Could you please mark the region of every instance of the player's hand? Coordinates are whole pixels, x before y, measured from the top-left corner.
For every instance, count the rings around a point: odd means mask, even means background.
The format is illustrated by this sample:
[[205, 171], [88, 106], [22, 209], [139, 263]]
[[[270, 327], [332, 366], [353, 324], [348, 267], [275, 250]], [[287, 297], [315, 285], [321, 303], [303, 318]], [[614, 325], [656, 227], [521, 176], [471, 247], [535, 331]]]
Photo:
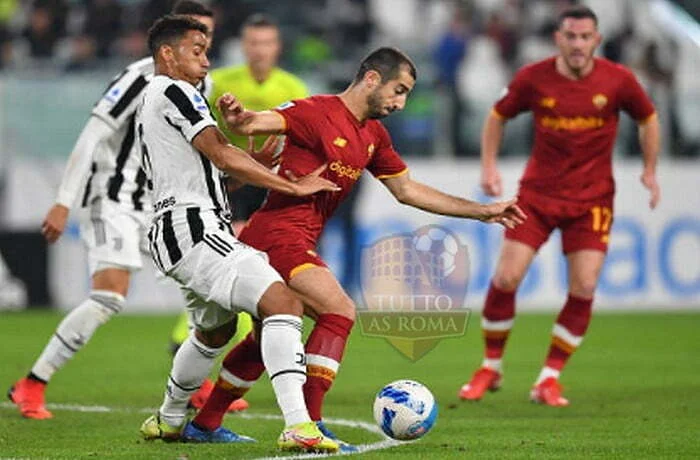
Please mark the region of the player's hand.
[[300, 178], [295, 175], [292, 171], [286, 170], [285, 174], [290, 181], [294, 182], [298, 188], [295, 193], [296, 196], [304, 196], [313, 194], [320, 191], [325, 191], [336, 192], [341, 190], [341, 188], [333, 182], [320, 177], [320, 174], [326, 169], [327, 165], [324, 164], [309, 174]]
[[645, 170], [641, 176], [641, 181], [644, 186], [650, 191], [650, 196], [649, 205], [652, 210], [658, 205], [661, 196], [660, 187], [657, 181], [655, 172]]
[[283, 140], [282, 136], [271, 135], [267, 138], [259, 150], [255, 150], [255, 136], [248, 136], [248, 148], [246, 151], [258, 162], [267, 168], [271, 169], [280, 163], [281, 155], [281, 148]]
[[55, 204], [48, 212], [42, 224], [41, 231], [44, 237], [49, 243], [53, 243], [58, 240], [64, 231], [69, 213], [69, 209], [63, 205]]
[[502, 193], [502, 182], [500, 173], [496, 166], [488, 166], [490, 167], [483, 166], [481, 173], [481, 186], [484, 193], [488, 196], [500, 196]]
[[225, 121], [230, 128], [233, 129], [244, 124], [252, 118], [252, 112], [244, 110], [242, 103], [236, 99], [231, 93], [226, 93], [218, 98], [216, 104]]
[[480, 220], [487, 223], [498, 223], [508, 228], [514, 228], [524, 222], [527, 216], [517, 204], [517, 200], [515, 198], [507, 201], [484, 204], [484, 215]]

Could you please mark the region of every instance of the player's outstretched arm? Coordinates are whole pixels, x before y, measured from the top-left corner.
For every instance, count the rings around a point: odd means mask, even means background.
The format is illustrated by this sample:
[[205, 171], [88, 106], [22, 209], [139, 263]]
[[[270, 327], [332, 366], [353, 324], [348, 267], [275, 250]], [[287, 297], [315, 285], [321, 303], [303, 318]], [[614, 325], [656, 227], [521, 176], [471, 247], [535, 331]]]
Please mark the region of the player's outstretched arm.
[[447, 194], [425, 184], [412, 180], [407, 173], [399, 176], [383, 179], [383, 183], [396, 198], [400, 202], [432, 213], [456, 217], [470, 218], [489, 223], [499, 223], [507, 227], [512, 228], [522, 223], [527, 216], [517, 205], [515, 198], [508, 201], [484, 204]]
[[497, 158], [500, 148], [504, 131], [504, 120], [492, 110], [487, 116], [485, 120], [481, 135], [481, 185], [484, 192], [487, 196], [500, 196], [502, 193], [502, 180], [497, 165]]
[[249, 156], [245, 151], [231, 145], [220, 130], [214, 126], [208, 126], [195, 136], [192, 142], [193, 146], [213, 162], [216, 167], [225, 172], [238, 181], [281, 192], [289, 195], [300, 196], [309, 195], [321, 191], [336, 191], [340, 190], [338, 186], [332, 182], [320, 177], [325, 165], [312, 173], [295, 181], [288, 180], [272, 172]]
[[[280, 161], [280, 156], [283, 136], [277, 136], [273, 135], [268, 137], [259, 150], [255, 148], [255, 136], [249, 136], [248, 143], [248, 147], [246, 151], [251, 157], [266, 168], [271, 169], [278, 165]], [[227, 184], [227, 188], [229, 192], [233, 192], [241, 187], [245, 184], [229, 176]]]
[[240, 135], [283, 134], [285, 127], [285, 122], [283, 117], [278, 113], [270, 110], [258, 112], [248, 111], [244, 109], [242, 105], [231, 93], [226, 93], [217, 100], [217, 106], [221, 114], [229, 129], [233, 132]]
[[641, 177], [641, 181], [646, 188], [650, 191], [650, 198], [649, 205], [651, 209], [655, 208], [660, 200], [661, 194], [660, 187], [657, 181], [656, 174], [656, 167], [660, 145], [660, 128], [657, 115], [654, 115], [644, 122], [639, 124], [639, 140], [643, 155], [644, 168]]
[[91, 116], [81, 132], [72, 151], [63, 174], [56, 198], [56, 203], [51, 207], [42, 223], [41, 231], [46, 240], [50, 243], [57, 241], [64, 231], [70, 208], [79, 193], [83, 188], [87, 180], [94, 153], [98, 144], [108, 137], [113, 131], [109, 125], [96, 116]]

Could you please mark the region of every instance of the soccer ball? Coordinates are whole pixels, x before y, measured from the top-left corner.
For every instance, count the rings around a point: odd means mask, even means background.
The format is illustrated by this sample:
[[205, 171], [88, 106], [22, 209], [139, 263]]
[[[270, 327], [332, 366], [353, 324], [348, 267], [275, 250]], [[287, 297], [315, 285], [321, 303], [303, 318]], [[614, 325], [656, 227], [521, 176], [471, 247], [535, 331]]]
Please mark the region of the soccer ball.
[[376, 396], [373, 409], [375, 420], [385, 434], [393, 439], [402, 440], [411, 440], [420, 438], [430, 430], [435, 422], [438, 410], [434, 397], [428, 388], [417, 382], [410, 380], [398, 380], [383, 387]]
[[455, 269], [455, 258], [459, 250], [459, 244], [455, 236], [441, 228], [436, 226], [427, 226], [418, 230], [416, 235], [413, 239], [414, 248], [420, 253], [429, 254], [437, 267], [439, 266], [440, 278], [448, 277]]

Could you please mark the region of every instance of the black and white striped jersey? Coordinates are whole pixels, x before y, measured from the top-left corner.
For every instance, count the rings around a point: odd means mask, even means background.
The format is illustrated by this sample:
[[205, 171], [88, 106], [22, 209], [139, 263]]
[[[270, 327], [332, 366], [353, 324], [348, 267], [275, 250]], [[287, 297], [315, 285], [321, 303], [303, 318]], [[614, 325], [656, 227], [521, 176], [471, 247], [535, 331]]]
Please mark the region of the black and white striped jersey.
[[227, 198], [223, 173], [214, 166], [212, 162], [191, 144], [197, 134], [209, 126], [217, 126], [206, 100], [196, 88], [185, 81], [175, 80], [161, 74], [154, 77], [145, 92], [143, 101], [136, 118], [137, 129], [142, 151], [142, 160], [152, 191], [154, 218], [170, 210], [182, 210], [195, 207], [203, 211], [210, 210], [226, 219], [230, 213]]
[[104, 197], [138, 211], [149, 210], [150, 202], [146, 193], [146, 178], [141, 166], [138, 149], [135, 140], [135, 114], [145, 89], [154, 74], [153, 58], [145, 58], [131, 64], [111, 82], [102, 97], [93, 108], [92, 115], [99, 118], [113, 129], [111, 135], [98, 144], [92, 156], [91, 175], [86, 184], [81, 205], [86, 206], [96, 197]]
[[[151, 202], [146, 189], [146, 177], [141, 165], [140, 155], [141, 150], [136, 142], [135, 121], [136, 110], [141, 101], [144, 90], [154, 75], [154, 61], [150, 56], [130, 64], [112, 80], [100, 99], [93, 108], [91, 115], [100, 120], [110, 128], [103, 128], [95, 142], [90, 144], [95, 146], [85, 151], [79, 150], [80, 142], [72, 154], [58, 193], [57, 202], [69, 206], [79, 198], [82, 206], [86, 206], [98, 197], [111, 200], [130, 209], [138, 211], [150, 211]], [[207, 97], [211, 90], [211, 80], [208, 75], [201, 85], [200, 91]]]
[[207, 127], [216, 126], [216, 122], [204, 97], [195, 87], [185, 81], [175, 80], [163, 75], [156, 75], [146, 90], [136, 117], [137, 134], [142, 151], [142, 161], [151, 191], [153, 203], [153, 222], [149, 235], [153, 259], [165, 273], [191, 248], [203, 239], [208, 230], [218, 230], [230, 232], [230, 215], [223, 173], [214, 166], [212, 162], [192, 145], [194, 137]]

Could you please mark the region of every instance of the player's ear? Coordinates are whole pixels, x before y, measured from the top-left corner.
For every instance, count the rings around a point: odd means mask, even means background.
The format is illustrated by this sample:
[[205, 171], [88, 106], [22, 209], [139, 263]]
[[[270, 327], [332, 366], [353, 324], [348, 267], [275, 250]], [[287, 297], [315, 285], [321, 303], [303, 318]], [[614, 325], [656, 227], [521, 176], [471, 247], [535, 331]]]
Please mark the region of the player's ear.
[[160, 47], [159, 52], [161, 58], [164, 62], [171, 63], [174, 59], [174, 50], [171, 46], [166, 44]]
[[378, 71], [373, 70], [369, 70], [365, 73], [364, 80], [368, 87], [372, 89], [380, 85], [382, 80], [381, 76]]

